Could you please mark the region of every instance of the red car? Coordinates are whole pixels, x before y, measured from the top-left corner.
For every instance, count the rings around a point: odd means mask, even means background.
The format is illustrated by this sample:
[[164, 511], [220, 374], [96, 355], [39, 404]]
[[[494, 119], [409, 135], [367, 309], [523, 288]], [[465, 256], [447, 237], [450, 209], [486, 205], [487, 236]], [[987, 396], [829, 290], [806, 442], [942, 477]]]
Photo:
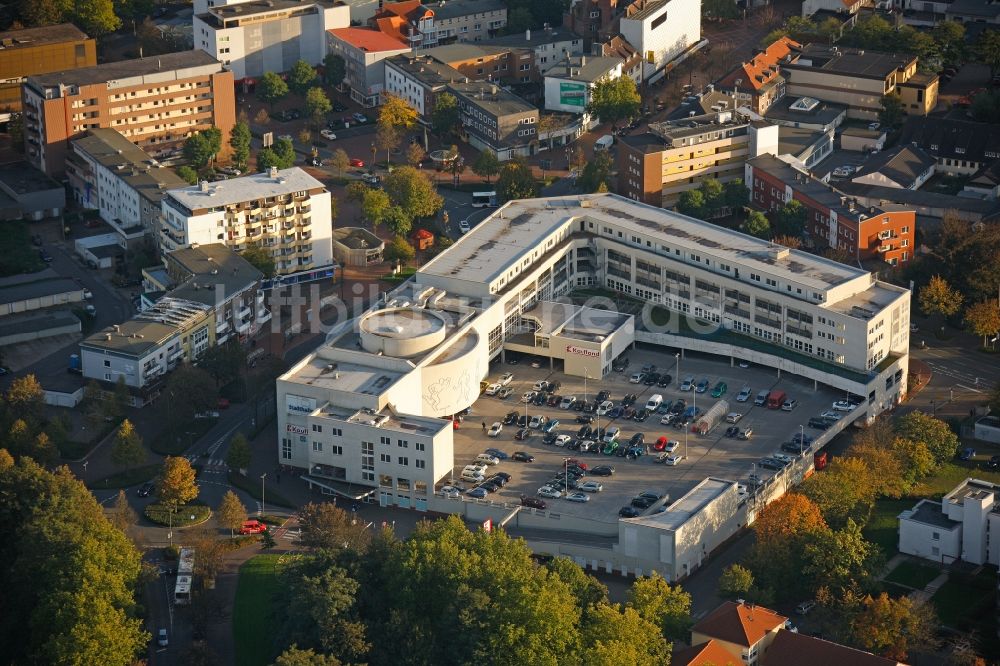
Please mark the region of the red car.
[[240, 529], [240, 535], [250, 535], [263, 533], [267, 530], [267, 526], [263, 523], [255, 519], [253, 520], [249, 520], [244, 522]]
[[654, 444], [652, 448], [656, 451], [662, 451], [665, 449], [667, 442], [667, 438], [664, 436], [660, 436]]
[[227, 409], [230, 405], [230, 401], [226, 398], [219, 397], [217, 401], [217, 409]]
[[350, 166], [355, 167], [359, 167], [363, 168], [365, 165], [363, 160], [356, 158], [352, 158], [350, 161]]
[[568, 458], [564, 459], [564, 463], [568, 466], [570, 465], [574, 465], [584, 470], [588, 470], [588, 466], [586, 463], [574, 458]]

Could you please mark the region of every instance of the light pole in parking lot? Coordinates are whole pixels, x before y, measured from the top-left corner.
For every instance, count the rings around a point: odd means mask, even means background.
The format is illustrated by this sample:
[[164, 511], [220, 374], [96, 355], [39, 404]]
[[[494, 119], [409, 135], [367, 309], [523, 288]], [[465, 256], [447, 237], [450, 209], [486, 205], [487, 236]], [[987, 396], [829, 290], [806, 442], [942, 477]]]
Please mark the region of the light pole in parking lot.
[[680, 387], [681, 381], [679, 370], [679, 366], [680, 352], [675, 353], [676, 366], [675, 373], [677, 384]]
[[800, 443], [799, 441], [800, 449], [800, 455], [803, 451], [803, 448], [805, 443], [804, 430], [804, 425], [800, 424]]
[[261, 475], [262, 487], [262, 493], [260, 515], [263, 516], [264, 514], [264, 504], [265, 478], [268, 474], [266, 472]]

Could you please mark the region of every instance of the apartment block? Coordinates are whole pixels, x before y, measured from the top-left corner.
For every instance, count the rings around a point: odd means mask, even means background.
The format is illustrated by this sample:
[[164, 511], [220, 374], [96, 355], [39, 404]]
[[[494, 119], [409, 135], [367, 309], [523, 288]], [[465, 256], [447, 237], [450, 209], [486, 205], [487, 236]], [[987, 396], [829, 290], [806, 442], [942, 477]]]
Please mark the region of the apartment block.
[[805, 229], [805, 242], [818, 249], [830, 248], [844, 252], [858, 261], [882, 260], [892, 266], [909, 261], [913, 257], [916, 216], [914, 209], [890, 204], [879, 206], [860, 206], [856, 201], [823, 182], [771, 155], [763, 155], [747, 161], [745, 181], [750, 191], [751, 202], [767, 211], [777, 210], [793, 199], [799, 201], [808, 213]]
[[652, 83], [665, 76], [669, 64], [689, 49], [701, 41], [701, 0], [638, 0], [626, 8], [619, 22], [619, 32], [644, 58], [643, 79]]
[[10, 113], [21, 111], [21, 86], [28, 76], [97, 65], [95, 40], [70, 23], [34, 28], [25, 28], [0, 32], [0, 112], [0, 122], [7, 121]]
[[448, 85], [454, 82], [467, 80], [465, 76], [449, 65], [440, 62], [427, 54], [414, 55], [398, 55], [384, 60], [385, 70], [385, 91], [403, 99], [418, 112], [425, 122], [429, 122], [436, 103], [437, 95], [445, 91]]
[[939, 500], [922, 499], [911, 509], [902, 512], [899, 516], [898, 544], [900, 552], [944, 564], [950, 564], [959, 560], [975, 565], [989, 564], [1000, 565], [1000, 543], [989, 535], [1000, 527], [1000, 513], [998, 505], [1000, 498], [1000, 485], [979, 479], [967, 478]]
[[71, 141], [71, 150], [66, 161], [66, 173], [75, 201], [82, 207], [99, 211], [102, 220], [109, 224], [119, 236], [119, 245], [124, 248], [134, 248], [149, 239], [155, 244], [159, 234], [162, 197], [166, 191], [187, 185], [173, 170], [162, 166], [115, 129], [99, 128], [86, 131], [86, 135]]
[[475, 43], [453, 43], [422, 51], [420, 55], [426, 55], [453, 68], [471, 81], [489, 81], [507, 85], [541, 80], [534, 62], [534, 55], [531, 50]]
[[409, 53], [411, 49], [405, 42], [375, 29], [367, 28], [348, 27], [327, 31], [328, 52], [338, 54], [343, 57], [346, 65], [346, 73], [340, 88], [348, 91], [354, 101], [366, 107], [374, 107], [378, 105], [385, 87], [385, 67], [382, 60], [398, 55]]
[[252, 245], [257, 245], [269, 251], [274, 260], [277, 274], [283, 276], [326, 270], [332, 266], [330, 193], [322, 183], [297, 167], [283, 170], [273, 169], [267, 172], [211, 183], [206, 183], [168, 191], [161, 201], [162, 220], [159, 242], [163, 252], [171, 252], [187, 246], [221, 243], [239, 253]]
[[761, 123], [754, 124], [748, 118], [728, 110], [676, 120], [650, 124], [648, 132], [640, 135], [620, 137], [617, 151], [618, 173], [618, 192], [631, 199], [663, 207], [671, 207], [683, 191], [698, 188], [704, 179], [713, 178], [726, 182], [743, 177], [743, 164], [748, 157], [765, 152], [778, 152], [778, 128]]
[[480, 150], [492, 150], [502, 162], [518, 156], [530, 156], [532, 143], [537, 140], [538, 109], [533, 105], [494, 84], [472, 81], [448, 85], [448, 90], [457, 97], [463, 130], [466, 134], [470, 145]]
[[586, 114], [586, 107], [591, 100], [592, 90], [598, 81], [604, 79], [616, 79], [624, 74], [624, 60], [614, 57], [579, 55], [566, 57], [546, 71], [544, 89], [546, 110], [582, 114]]
[[[49, 175], [62, 175], [71, 140], [91, 129], [114, 128], [130, 141], [154, 157], [178, 156], [186, 138], [193, 133], [213, 127], [218, 127], [226, 138], [235, 123], [234, 75], [214, 58], [198, 49], [45, 74], [29, 76], [22, 90], [26, 155], [29, 162]], [[222, 158], [229, 153], [228, 141], [223, 141]]]
[[917, 74], [917, 58], [913, 55], [884, 53], [846, 47], [810, 44], [799, 50], [797, 59], [788, 58], [780, 65], [787, 80], [787, 92], [791, 95], [848, 104], [848, 117], [869, 120], [876, 120], [881, 107], [881, 97], [896, 93], [901, 96], [906, 112], [915, 115], [924, 115], [937, 104], [938, 77], [925, 77]]
[[194, 361], [209, 348], [227, 342], [231, 337], [246, 343], [270, 318], [270, 312], [265, 308], [263, 294], [259, 289], [262, 273], [247, 262], [220, 243], [182, 249], [166, 259], [166, 267], [177, 285], [147, 309], [129, 320], [89, 336], [80, 343], [82, 372], [85, 377], [111, 387], [122, 377], [137, 398], [140, 405], [153, 398], [162, 387], [165, 375], [182, 363]]
[[266, 72], [287, 72], [300, 59], [314, 66], [322, 64], [326, 51], [326, 30], [349, 27], [351, 23], [351, 7], [338, 0], [194, 0], [193, 33], [195, 47], [218, 59], [231, 70], [237, 82], [252, 83]]
[[530, 49], [534, 55], [534, 64], [540, 74], [544, 74], [546, 70], [565, 57], [584, 54], [584, 41], [582, 37], [564, 28], [555, 28], [547, 27], [541, 30], [526, 30], [522, 33], [499, 36], [481, 41], [482, 45], [497, 46], [519, 50]]
[[408, 44], [414, 49], [430, 48], [441, 44], [480, 41], [494, 35], [507, 24], [507, 6], [500, 0], [450, 0], [437, 3], [422, 4], [417, 0], [406, 0], [402, 2], [385, 2], [370, 21], [369, 25]]

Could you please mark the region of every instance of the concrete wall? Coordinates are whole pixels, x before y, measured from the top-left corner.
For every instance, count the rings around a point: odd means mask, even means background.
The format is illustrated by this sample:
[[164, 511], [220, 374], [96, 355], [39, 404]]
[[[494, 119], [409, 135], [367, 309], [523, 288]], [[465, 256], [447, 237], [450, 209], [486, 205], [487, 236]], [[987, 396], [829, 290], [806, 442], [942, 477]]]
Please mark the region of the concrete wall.
[[84, 388], [82, 387], [72, 392], [64, 392], [48, 390], [44, 390], [44, 398], [45, 404], [58, 407], [73, 408], [77, 406], [83, 400]]
[[73, 316], [72, 318], [76, 323], [54, 321], [48, 326], [41, 325], [34, 327], [30, 330], [6, 334], [0, 334], [0, 347], [66, 334], [77, 334], [81, 332], [81, 322]]

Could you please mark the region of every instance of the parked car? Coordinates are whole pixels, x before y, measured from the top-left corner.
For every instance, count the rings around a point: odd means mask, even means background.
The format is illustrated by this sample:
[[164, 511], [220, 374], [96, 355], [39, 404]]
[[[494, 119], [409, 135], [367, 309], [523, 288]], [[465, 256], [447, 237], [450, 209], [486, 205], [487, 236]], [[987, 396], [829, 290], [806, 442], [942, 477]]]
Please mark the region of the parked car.
[[676, 455], [670, 455], [662, 461], [667, 465], [674, 466], [678, 465], [681, 461], [683, 457]]
[[748, 386], [744, 386], [736, 397], [736, 401], [742, 403], [747, 402], [750, 398], [752, 393], [752, 389]]
[[621, 508], [618, 513], [619, 516], [625, 518], [632, 518], [637, 517], [641, 515], [641, 511], [634, 507], [630, 506], [626, 506]]
[[959, 459], [964, 461], [968, 461], [975, 457], [976, 453], [975, 448], [968, 447], [961, 450], [959, 454]]
[[588, 473], [592, 476], [612, 476], [615, 471], [615, 467], [608, 465], [602, 465], [591, 468]]
[[267, 530], [267, 525], [255, 519], [250, 520], [244, 521], [239, 531], [241, 535], [261, 534]]
[[336, 140], [337, 138], [336, 134], [332, 130], [323, 128], [320, 132], [320, 135], [324, 138], [330, 140]]
[[691, 391], [694, 386], [694, 377], [688, 374], [683, 380], [679, 389], [684, 392]]
[[589, 480], [580, 484], [578, 488], [581, 491], [595, 493], [603, 491], [603, 485], [599, 482], [593, 480]]
[[725, 420], [728, 423], [735, 424], [739, 422], [743, 417], [742, 413], [736, 412], [731, 412], [726, 415]]
[[519, 441], [525, 441], [530, 438], [531, 434], [530, 430], [521, 427], [515, 435], [515, 439]]
[[502, 421], [504, 425], [510, 425], [515, 424], [518, 418], [519, 414], [520, 413], [513, 411], [507, 413]]
[[512, 455], [512, 460], [520, 462], [531, 463], [535, 461], [535, 457], [532, 455], [522, 451], [517, 451]]
[[836, 421], [842, 418], [842, 414], [835, 411], [828, 410], [821, 413], [820, 416], [825, 419], [832, 421]]
[[783, 402], [781, 407], [782, 411], [793, 411], [798, 405], [797, 399], [788, 399]]
[[163, 628], [159, 628], [157, 636], [157, 645], [160, 647], [168, 647], [168, 636], [167, 629]]
[[474, 499], [483, 499], [488, 496], [489, 492], [485, 487], [481, 486], [475, 487], [466, 491], [466, 495]]
[[719, 381], [712, 390], [711, 395], [714, 398], [721, 398], [726, 392], [728, 388], [726, 382]]
[[590, 501], [590, 496], [585, 492], [581, 492], [577, 491], [569, 494], [564, 498], [568, 501], [583, 503]]
[[537, 494], [541, 497], [552, 499], [557, 499], [563, 496], [563, 491], [548, 485], [544, 485], [538, 489]]
[[459, 230], [461, 234], [465, 234], [469, 232], [471, 228], [467, 220], [461, 220], [458, 225]]
[[505, 452], [496, 448], [487, 448], [485, 451], [486, 454], [491, 455], [495, 457], [501, 461], [505, 461], [511, 457]]
[[154, 489], [154, 484], [151, 482], [146, 482], [139, 487], [136, 492], [137, 496], [142, 497], [146, 497], [150, 495]]
[[695, 393], [704, 393], [708, 390], [709, 382], [709, 378], [703, 378], [699, 380], [695, 387]]
[[738, 439], [746, 441], [751, 439], [753, 435], [753, 427], [748, 426], [739, 431]]
[[503, 386], [507, 386], [512, 382], [514, 377], [512, 373], [505, 373], [500, 377], [499, 382]]
[[821, 430], [825, 430], [829, 428], [831, 424], [830, 420], [820, 417], [810, 417], [807, 422], [807, 426], [813, 428]]
[[836, 411], [849, 412], [854, 410], [858, 406], [846, 400], [841, 400], [833, 403], [832, 408]]
[[501, 422], [494, 422], [490, 428], [489, 427], [488, 436], [494, 438], [499, 436], [502, 430], [503, 426]]
[[365, 165], [364, 161], [358, 158], [350, 158], [350, 166], [353, 167], [363, 168]]
[[351, 116], [356, 123], [363, 124], [369, 122], [367, 116], [359, 112], [355, 112]]
[[545, 501], [541, 499], [533, 497], [522, 495], [520, 499], [522, 506], [545, 510], [547, 505]]

